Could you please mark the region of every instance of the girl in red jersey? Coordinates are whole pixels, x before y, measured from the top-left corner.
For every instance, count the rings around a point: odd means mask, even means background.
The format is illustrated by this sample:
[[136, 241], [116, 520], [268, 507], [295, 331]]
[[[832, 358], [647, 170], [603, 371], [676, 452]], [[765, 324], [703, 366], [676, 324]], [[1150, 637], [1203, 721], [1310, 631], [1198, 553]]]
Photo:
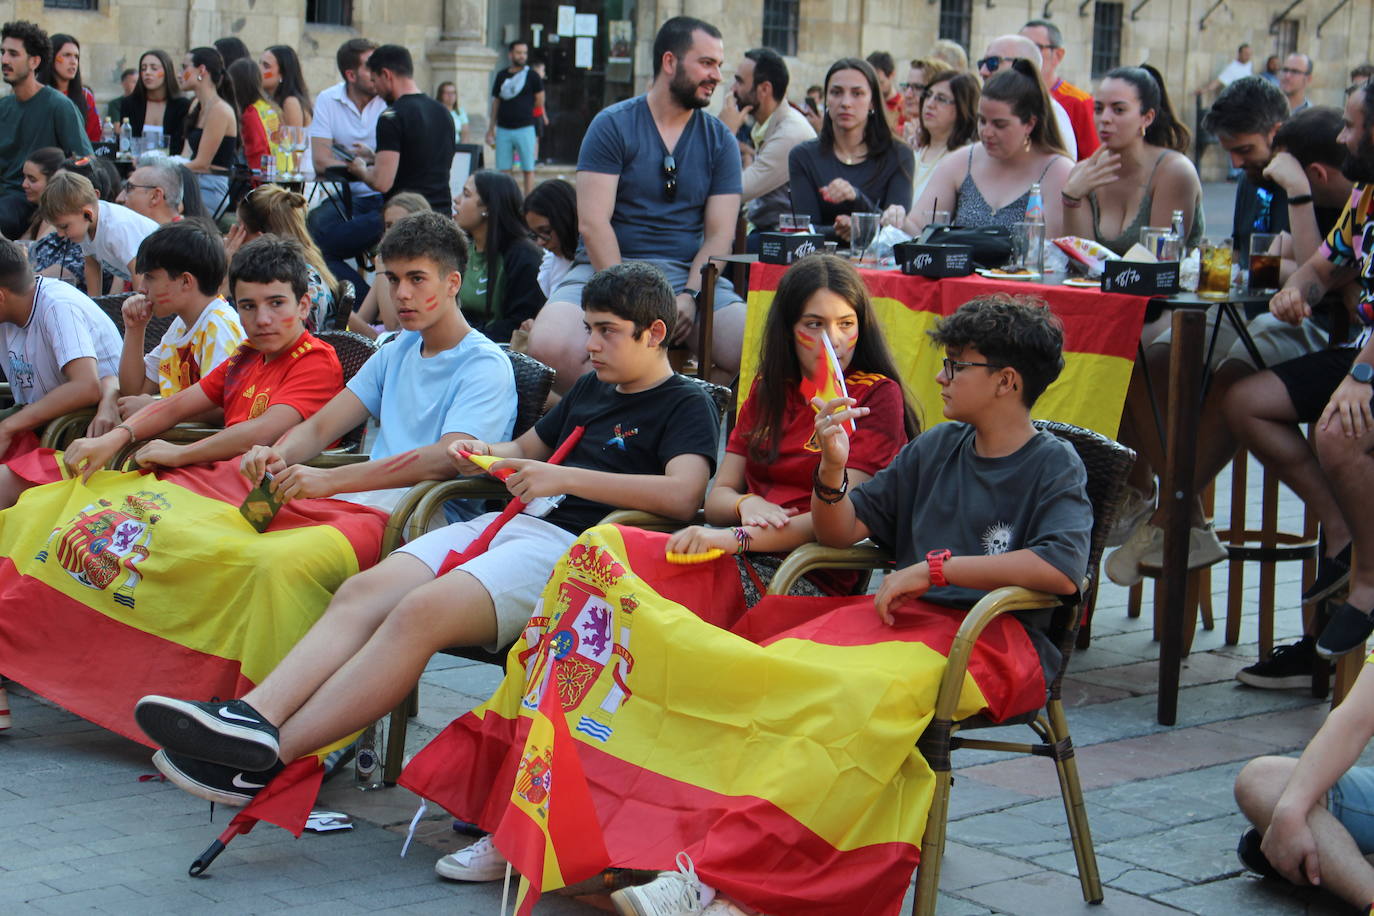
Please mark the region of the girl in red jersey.
[[[906, 442], [920, 430], [918, 420], [909, 404], [862, 279], [848, 261], [833, 255], [811, 255], [795, 263], [781, 278], [763, 333], [762, 351], [757, 377], [741, 409], [713, 487], [705, 503], [705, 520], [712, 526], [693, 526], [679, 532], [668, 541], [668, 553], [695, 554], [718, 548], [733, 555], [750, 536], [769, 529], [787, 532], [785, 550], [813, 540], [808, 507], [820, 451], [814, 437], [815, 411], [802, 394], [802, 380], [812, 378], [817, 360], [826, 358], [822, 335], [828, 336], [846, 377], [846, 386], [862, 418], [851, 441], [850, 485], [857, 485], [888, 464]], [[747, 603], [753, 604], [776, 570], [782, 554], [749, 554], [744, 580]], [[810, 593], [842, 594], [857, 580], [854, 573], [822, 572], [805, 585]]]

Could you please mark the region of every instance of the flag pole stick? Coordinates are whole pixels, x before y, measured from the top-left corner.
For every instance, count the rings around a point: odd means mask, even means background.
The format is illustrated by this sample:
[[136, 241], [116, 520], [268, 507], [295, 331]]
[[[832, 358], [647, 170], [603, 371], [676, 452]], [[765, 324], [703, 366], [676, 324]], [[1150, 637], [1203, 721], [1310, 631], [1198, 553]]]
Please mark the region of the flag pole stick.
[[505, 916], [506, 910], [506, 905], [509, 894], [510, 883], [512, 872], [512, 864], [507, 860], [503, 888], [503, 893], [500, 910], [500, 916]]

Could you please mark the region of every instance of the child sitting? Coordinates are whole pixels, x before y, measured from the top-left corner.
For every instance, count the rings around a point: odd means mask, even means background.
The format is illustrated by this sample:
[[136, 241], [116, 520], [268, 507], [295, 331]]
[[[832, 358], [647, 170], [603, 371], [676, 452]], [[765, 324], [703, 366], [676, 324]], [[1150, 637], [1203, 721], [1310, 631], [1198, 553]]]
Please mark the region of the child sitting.
[[62, 236], [81, 245], [85, 258], [86, 290], [95, 296], [104, 292], [101, 269], [128, 282], [136, 290], [141, 282], [135, 261], [141, 241], [159, 227], [156, 222], [126, 207], [102, 200], [91, 182], [83, 176], [62, 169], [50, 179], [40, 199], [40, 215]]

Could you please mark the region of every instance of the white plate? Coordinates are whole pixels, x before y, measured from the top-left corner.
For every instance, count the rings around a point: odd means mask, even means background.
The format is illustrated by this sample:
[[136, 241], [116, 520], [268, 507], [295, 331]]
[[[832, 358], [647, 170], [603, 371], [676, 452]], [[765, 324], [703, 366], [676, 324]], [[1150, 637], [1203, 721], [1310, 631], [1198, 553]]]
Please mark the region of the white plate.
[[1017, 274], [1011, 274], [1005, 273], [992, 269], [977, 269], [978, 274], [985, 278], [990, 279], [1014, 281], [1024, 282], [1029, 281], [1040, 281], [1040, 275], [1035, 273]]
[[1081, 288], [1101, 288], [1101, 281], [1074, 277], [1076, 278], [1067, 278], [1061, 283], [1066, 286]]

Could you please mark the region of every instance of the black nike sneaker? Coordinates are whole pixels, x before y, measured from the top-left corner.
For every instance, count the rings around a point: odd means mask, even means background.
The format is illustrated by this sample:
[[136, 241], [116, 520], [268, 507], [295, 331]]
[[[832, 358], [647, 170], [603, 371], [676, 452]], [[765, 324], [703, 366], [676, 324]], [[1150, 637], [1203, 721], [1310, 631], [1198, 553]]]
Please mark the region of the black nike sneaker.
[[135, 719], [144, 732], [160, 746], [178, 755], [255, 772], [267, 769], [277, 762], [279, 755], [278, 729], [243, 700], [217, 701], [207, 703], [150, 695], [142, 698], [135, 707]]

